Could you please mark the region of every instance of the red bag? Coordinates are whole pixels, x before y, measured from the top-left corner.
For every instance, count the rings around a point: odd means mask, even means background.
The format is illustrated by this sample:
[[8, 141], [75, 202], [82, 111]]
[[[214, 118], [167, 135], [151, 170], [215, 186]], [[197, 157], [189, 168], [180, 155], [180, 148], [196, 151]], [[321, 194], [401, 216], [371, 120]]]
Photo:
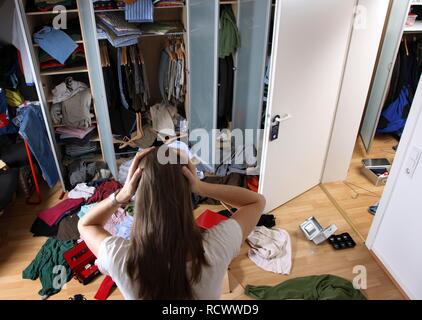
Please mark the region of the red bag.
[[64, 254], [64, 258], [67, 262], [73, 272], [75, 278], [81, 283], [85, 285], [92, 281], [94, 278], [100, 274], [100, 272], [98, 268], [95, 264], [96, 257], [89, 249], [84, 241], [76, 243], [78, 244]]

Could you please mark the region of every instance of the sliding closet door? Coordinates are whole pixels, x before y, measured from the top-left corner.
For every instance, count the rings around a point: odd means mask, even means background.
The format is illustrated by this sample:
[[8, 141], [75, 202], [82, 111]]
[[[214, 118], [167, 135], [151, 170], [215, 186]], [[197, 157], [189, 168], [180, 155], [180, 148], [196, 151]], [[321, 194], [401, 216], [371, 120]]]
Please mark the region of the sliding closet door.
[[54, 131], [46, 96], [42, 84], [42, 80], [39, 73], [39, 69], [38, 60], [32, 42], [32, 37], [26, 16], [24, 2], [21, 0], [15, 0], [15, 7], [17, 12], [16, 16], [18, 20], [18, 24], [20, 25], [20, 30], [23, 34], [26, 50], [30, 60], [30, 68], [33, 75], [38, 97], [41, 107], [41, 109], [45, 123], [48, 139], [51, 145], [53, 155], [55, 164], [58, 170], [61, 185], [63, 190], [66, 190], [66, 186], [64, 180], [64, 172], [63, 167], [60, 161], [61, 157], [60, 150], [56, 143]]
[[375, 135], [388, 90], [394, 66], [398, 53], [403, 32], [404, 25], [406, 20], [411, 0], [393, 0], [393, 3], [386, 31], [381, 53], [372, 86], [360, 133], [365, 148], [369, 153], [373, 139]]
[[233, 109], [233, 128], [246, 129], [259, 129], [263, 102], [263, 95], [265, 66], [268, 44], [268, 34], [271, 6], [272, 0], [238, 0], [238, 24], [241, 40], [241, 47], [238, 51], [236, 62], [237, 71], [235, 77], [235, 85]]
[[[268, 115], [264, 137], [260, 191], [267, 199], [267, 212], [279, 206], [320, 183], [335, 112], [339, 95], [348, 46], [351, 34], [355, 0], [278, 0], [276, 6], [268, 107]], [[270, 135], [273, 119], [278, 119], [279, 129], [278, 139], [270, 141]]]
[[102, 151], [104, 159], [113, 175], [116, 177], [118, 173], [111, 126], [106, 95], [105, 87], [102, 68], [100, 60], [100, 55], [97, 37], [96, 25], [94, 11], [92, 1], [78, 0], [78, 6], [80, 13], [80, 19], [82, 34], [84, 41], [85, 51], [89, 72], [92, 94], [94, 102], [95, 111], [97, 118], [97, 123], [101, 144]]
[[189, 59], [189, 79], [190, 113], [189, 118], [191, 130], [198, 129], [205, 129], [209, 131], [216, 128], [216, 121], [218, 62], [218, 33], [219, 11], [219, 0], [187, 0], [188, 7]]

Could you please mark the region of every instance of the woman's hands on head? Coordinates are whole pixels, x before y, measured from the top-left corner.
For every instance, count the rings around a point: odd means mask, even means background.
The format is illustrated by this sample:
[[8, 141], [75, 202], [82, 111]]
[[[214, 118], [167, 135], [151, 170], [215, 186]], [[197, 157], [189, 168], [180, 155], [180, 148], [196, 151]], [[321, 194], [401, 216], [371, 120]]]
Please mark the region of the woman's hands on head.
[[179, 154], [182, 160], [182, 164], [183, 163], [187, 165], [184, 165], [182, 169], [184, 175], [188, 181], [191, 187], [191, 191], [194, 193], [200, 193], [200, 189], [202, 182], [198, 177], [196, 167], [193, 163], [185, 153], [181, 151]]
[[121, 203], [126, 203], [130, 202], [136, 191], [138, 187], [142, 174], [142, 170], [140, 167], [140, 163], [143, 158], [148, 154], [152, 152], [156, 148], [152, 147], [144, 150], [136, 155], [133, 161], [129, 170], [127, 178], [124, 186], [118, 194], [117, 197], [117, 201]]

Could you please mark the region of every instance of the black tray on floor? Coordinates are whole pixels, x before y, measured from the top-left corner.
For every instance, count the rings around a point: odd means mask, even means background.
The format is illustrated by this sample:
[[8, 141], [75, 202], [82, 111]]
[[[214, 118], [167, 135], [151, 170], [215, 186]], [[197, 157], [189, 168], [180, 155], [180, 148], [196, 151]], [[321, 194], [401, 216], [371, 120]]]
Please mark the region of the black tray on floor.
[[333, 235], [328, 239], [330, 243], [333, 247], [334, 249], [339, 250], [351, 248], [355, 247], [356, 245], [355, 241], [352, 238], [349, 233], [343, 233], [339, 235]]

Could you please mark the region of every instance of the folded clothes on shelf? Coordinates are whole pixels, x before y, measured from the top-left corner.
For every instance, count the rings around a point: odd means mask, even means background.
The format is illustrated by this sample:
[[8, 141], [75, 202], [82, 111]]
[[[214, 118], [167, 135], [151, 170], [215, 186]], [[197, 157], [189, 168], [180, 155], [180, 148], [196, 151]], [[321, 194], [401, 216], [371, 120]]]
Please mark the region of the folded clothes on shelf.
[[80, 139], [84, 139], [85, 137], [96, 129], [96, 126], [90, 126], [89, 128], [83, 129], [74, 128], [66, 127], [60, 127], [56, 128], [55, 132], [59, 134], [61, 139], [75, 138]]
[[97, 143], [92, 142], [88, 142], [88, 143], [84, 145], [70, 144], [65, 145], [65, 154], [71, 157], [76, 157], [96, 152], [98, 149]]
[[79, 44], [77, 47], [66, 60], [62, 63], [58, 61], [53, 57], [46, 52], [40, 49], [39, 56], [40, 68], [42, 71], [53, 70], [59, 70], [68, 67], [68, 68], [73, 67], [77, 67], [84, 66], [86, 61], [85, 56], [84, 48], [83, 44]]
[[53, 10], [55, 6], [63, 6], [67, 8], [65, 9], [72, 9], [76, 8], [76, 0], [34, 0], [33, 3], [34, 7], [32, 8], [28, 8], [31, 12], [32, 10], [44, 12]]
[[78, 46], [75, 42], [71, 37], [61, 30], [48, 26], [44, 26], [42, 29], [34, 34], [34, 41], [47, 53], [61, 64], [64, 64], [65, 62], [72, 54], [78, 47]]
[[151, 0], [136, 0], [131, 3], [127, 3], [125, 7], [125, 18], [128, 22], [135, 23], [150, 23], [154, 21], [154, 7]]
[[182, 0], [154, 0], [153, 3], [155, 7], [183, 7], [184, 5], [184, 1]]

